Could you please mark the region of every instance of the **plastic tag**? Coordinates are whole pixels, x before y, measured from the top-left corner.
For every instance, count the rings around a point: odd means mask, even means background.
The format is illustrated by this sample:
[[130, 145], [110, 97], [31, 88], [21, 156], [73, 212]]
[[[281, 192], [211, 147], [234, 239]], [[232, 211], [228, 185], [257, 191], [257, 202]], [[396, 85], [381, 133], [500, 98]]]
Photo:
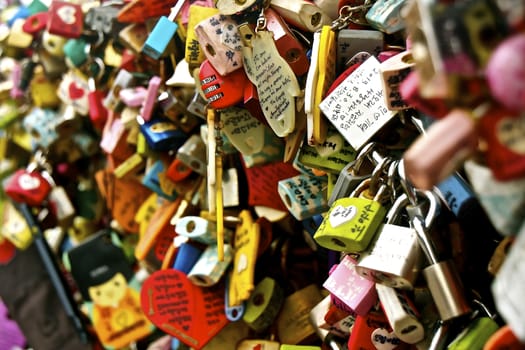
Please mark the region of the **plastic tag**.
[[315, 103], [315, 93], [317, 88], [319, 73], [319, 52], [321, 33], [316, 31], [313, 36], [313, 41], [311, 51], [310, 66], [307, 75], [304, 92], [304, 108], [307, 119], [307, 138], [308, 144], [314, 144], [315, 142], [313, 131], [314, 125], [313, 110], [318, 109]]
[[240, 26], [239, 29], [244, 40], [244, 45], [242, 50], [244, 66], [247, 76], [257, 88], [262, 109], [266, 119], [278, 137], [284, 137], [293, 131], [295, 127], [295, 99], [300, 93], [300, 88], [296, 77], [292, 70], [286, 61], [279, 55], [271, 32], [265, 31], [261, 31], [253, 35], [251, 39], [246, 40], [246, 37], [251, 35], [247, 26]]
[[385, 103], [384, 96], [380, 74], [380, 64], [378, 60], [372, 56], [361, 65], [323, 100], [319, 106], [321, 110], [345, 138], [355, 149], [359, 149], [397, 113], [388, 110]]
[[258, 224], [254, 223], [249, 211], [244, 210], [238, 215], [242, 222], [238, 226], [235, 232], [235, 243], [234, 248], [235, 250], [233, 262], [233, 270], [231, 274], [229, 288], [229, 306], [233, 306], [238, 305], [249, 298], [254, 287], [254, 273], [260, 234], [260, 229]]
[[193, 285], [183, 272], [171, 269], [155, 271], [144, 283], [141, 292], [141, 304], [145, 314], [157, 327], [166, 333], [176, 337], [186, 344], [201, 350], [228, 322], [223, 310], [224, 300], [222, 291], [218, 288], [203, 288]]
[[223, 124], [222, 130], [226, 135], [232, 144], [244, 155], [249, 155], [262, 151], [264, 144], [264, 130], [266, 127], [249, 113], [246, 109], [232, 107], [221, 112], [221, 120]]

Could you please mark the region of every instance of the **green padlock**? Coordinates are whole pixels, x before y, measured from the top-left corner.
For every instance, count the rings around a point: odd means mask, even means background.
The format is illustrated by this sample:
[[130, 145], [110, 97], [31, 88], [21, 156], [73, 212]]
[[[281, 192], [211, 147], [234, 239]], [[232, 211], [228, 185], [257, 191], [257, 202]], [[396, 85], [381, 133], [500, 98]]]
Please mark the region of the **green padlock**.
[[388, 186], [382, 185], [372, 196], [370, 192], [371, 179], [365, 179], [356, 189], [349, 198], [341, 198], [335, 201], [327, 213], [323, 221], [315, 233], [314, 238], [318, 244], [326, 248], [337, 251], [356, 252], [364, 251], [368, 246], [386, 216], [386, 211], [381, 202], [381, 201]]
[[77, 68], [81, 67], [85, 63], [86, 63], [88, 59], [88, 55], [86, 49], [87, 41], [81, 38], [76, 39], [70, 39], [64, 44], [63, 49], [67, 61], [73, 66]]
[[499, 328], [499, 326], [493, 318], [487, 316], [475, 318], [448, 346], [446, 350], [482, 350], [485, 344], [494, 332], [495, 333]]

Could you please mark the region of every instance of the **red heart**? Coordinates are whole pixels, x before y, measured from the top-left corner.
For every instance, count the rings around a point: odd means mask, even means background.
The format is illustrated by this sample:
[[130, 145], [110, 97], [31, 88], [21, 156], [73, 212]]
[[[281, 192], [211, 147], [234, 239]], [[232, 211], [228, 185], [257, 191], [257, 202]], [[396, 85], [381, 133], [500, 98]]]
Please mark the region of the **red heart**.
[[72, 81], [69, 86], [68, 89], [69, 95], [72, 100], [74, 100], [82, 98], [84, 95], [84, 89], [82, 89], [82, 87], [77, 85], [76, 82]]
[[183, 272], [171, 269], [157, 271], [147, 278], [141, 289], [141, 304], [145, 314], [159, 329], [179, 339], [186, 344], [197, 349], [203, 348], [228, 322], [224, 312], [224, 290], [216, 287], [204, 288], [194, 285]]

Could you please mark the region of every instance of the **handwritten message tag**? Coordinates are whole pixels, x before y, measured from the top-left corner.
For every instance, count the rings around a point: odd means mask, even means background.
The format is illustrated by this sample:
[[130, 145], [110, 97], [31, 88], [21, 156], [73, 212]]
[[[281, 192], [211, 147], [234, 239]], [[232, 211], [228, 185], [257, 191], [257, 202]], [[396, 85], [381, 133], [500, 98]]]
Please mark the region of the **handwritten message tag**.
[[144, 312], [151, 322], [163, 331], [179, 339], [186, 344], [197, 349], [202, 349], [228, 322], [224, 313], [224, 292], [217, 288], [202, 288], [191, 283], [183, 272], [172, 269], [155, 271], [144, 283], [141, 290], [141, 305]]
[[[283, 137], [291, 133], [295, 127], [295, 99], [300, 93], [300, 88], [296, 77], [288, 63], [281, 57], [277, 49], [271, 32], [265, 31], [261, 31], [254, 35], [246, 33], [246, 27], [240, 32], [245, 38], [242, 50], [245, 70], [248, 77], [257, 88], [263, 113], [270, 126], [277, 136]], [[247, 46], [246, 35], [252, 36]]]
[[236, 149], [240, 151], [244, 155], [250, 155], [262, 151], [264, 144], [265, 129], [267, 127], [250, 114], [248, 110], [241, 108], [234, 107], [221, 111], [221, 120], [223, 124], [222, 130]]
[[380, 64], [378, 60], [372, 56], [363, 63], [323, 100], [319, 106], [322, 112], [345, 138], [354, 149], [359, 149], [394, 116], [396, 112], [387, 109], [385, 102], [380, 73]]

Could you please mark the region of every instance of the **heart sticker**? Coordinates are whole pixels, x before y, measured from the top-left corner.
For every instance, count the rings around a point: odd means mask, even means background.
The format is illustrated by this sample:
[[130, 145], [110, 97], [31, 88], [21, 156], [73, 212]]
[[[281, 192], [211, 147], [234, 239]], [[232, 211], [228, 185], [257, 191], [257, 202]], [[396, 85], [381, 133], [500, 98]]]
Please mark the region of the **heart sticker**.
[[357, 213], [357, 209], [354, 205], [346, 207], [338, 204], [335, 208], [333, 208], [329, 216], [329, 221], [332, 227], [334, 228], [339, 226], [352, 220]]
[[390, 332], [384, 328], [377, 328], [372, 332], [371, 336], [371, 340], [373, 344], [377, 350], [392, 350], [399, 346], [401, 342], [400, 339], [396, 336], [394, 332]]
[[36, 189], [40, 186], [41, 180], [40, 182], [39, 178], [35, 177], [30, 174], [26, 173], [23, 174], [22, 173], [18, 179], [18, 182], [22, 190], [26, 190], [28, 191]]
[[183, 272], [171, 269], [157, 271], [147, 278], [141, 289], [141, 304], [144, 312], [151, 322], [165, 332], [179, 339], [186, 344], [197, 349], [202, 349], [228, 322], [224, 312], [224, 290], [215, 287], [209, 288], [203, 288], [192, 284]]
[[75, 23], [76, 21], [76, 11], [75, 7], [71, 6], [62, 6], [56, 12], [59, 18], [66, 24], [71, 25]]
[[68, 88], [69, 95], [72, 100], [74, 100], [82, 98], [84, 95], [84, 91], [81, 86], [78, 86], [75, 81], [71, 81], [71, 82]]
[[333, 154], [340, 151], [344, 145], [344, 139], [342, 135], [338, 133], [338, 134], [329, 135], [326, 139], [322, 144], [317, 144], [314, 146], [320, 156], [324, 158], [328, 157]]

